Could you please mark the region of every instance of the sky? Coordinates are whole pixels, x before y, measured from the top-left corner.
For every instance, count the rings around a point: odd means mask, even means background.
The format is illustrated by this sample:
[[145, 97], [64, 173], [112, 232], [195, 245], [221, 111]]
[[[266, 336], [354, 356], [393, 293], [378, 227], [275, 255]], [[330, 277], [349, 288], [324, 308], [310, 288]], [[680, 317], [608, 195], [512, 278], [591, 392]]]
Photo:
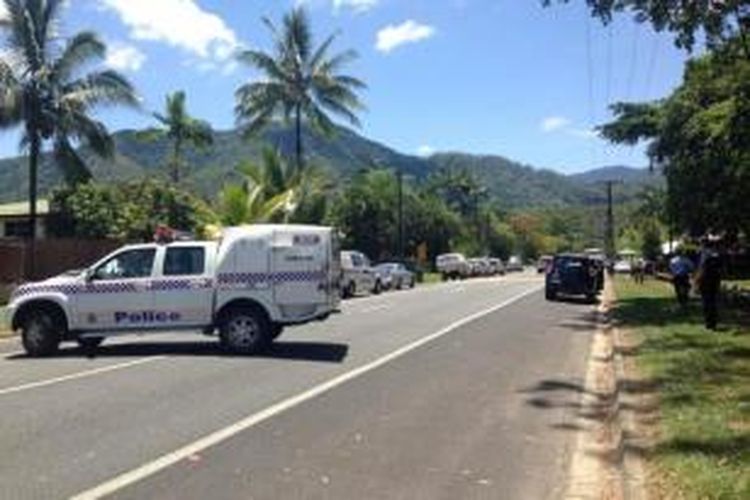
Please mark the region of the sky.
[[[536, 0], [69, 0], [63, 16], [62, 35], [69, 35], [84, 29], [97, 31], [109, 45], [108, 57], [102, 64], [121, 70], [136, 86], [142, 99], [142, 110], [102, 110], [97, 113], [112, 130], [153, 126], [152, 112], [162, 109], [166, 93], [185, 89], [191, 115], [209, 121], [217, 130], [234, 127], [234, 91], [240, 84], [260, 78], [257, 72], [236, 62], [235, 54], [244, 47], [270, 49], [270, 34], [260, 19], [264, 16], [276, 21], [295, 4], [304, 4], [309, 11], [317, 42], [332, 32], [340, 33], [333, 51], [355, 49], [360, 57], [346, 69], [369, 85], [362, 98], [368, 109], [361, 114], [363, 135], [407, 154], [423, 155], [446, 151], [501, 155], [532, 166], [570, 173], [608, 165], [647, 166], [642, 147], [615, 147], [596, 137], [593, 128], [609, 120], [609, 102], [654, 100], [667, 95], [680, 83], [686, 54], [674, 47], [669, 34], [658, 34], [624, 14], [608, 27], [589, 17], [581, 0], [546, 9]], [[17, 155], [18, 133], [0, 131], [0, 157]]]

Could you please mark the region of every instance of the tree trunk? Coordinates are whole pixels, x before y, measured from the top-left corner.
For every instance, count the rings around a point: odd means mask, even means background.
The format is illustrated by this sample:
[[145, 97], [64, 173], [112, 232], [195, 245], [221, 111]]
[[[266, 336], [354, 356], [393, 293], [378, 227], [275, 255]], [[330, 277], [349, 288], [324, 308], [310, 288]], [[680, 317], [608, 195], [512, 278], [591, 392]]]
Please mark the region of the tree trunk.
[[36, 249], [37, 227], [37, 193], [38, 163], [41, 147], [41, 143], [38, 131], [35, 126], [31, 126], [29, 131], [30, 139], [29, 168], [29, 220], [30, 232], [28, 236], [28, 243], [27, 247], [28, 253], [26, 263], [26, 272], [28, 280], [36, 278]]
[[296, 159], [298, 172], [302, 171], [304, 167], [302, 135], [301, 110], [300, 105], [297, 105], [295, 110], [296, 128]]
[[181, 139], [175, 139], [173, 155], [172, 162], [172, 166], [171, 179], [174, 184], [178, 184], [180, 180], [180, 172], [179, 170], [180, 166], [181, 144]]

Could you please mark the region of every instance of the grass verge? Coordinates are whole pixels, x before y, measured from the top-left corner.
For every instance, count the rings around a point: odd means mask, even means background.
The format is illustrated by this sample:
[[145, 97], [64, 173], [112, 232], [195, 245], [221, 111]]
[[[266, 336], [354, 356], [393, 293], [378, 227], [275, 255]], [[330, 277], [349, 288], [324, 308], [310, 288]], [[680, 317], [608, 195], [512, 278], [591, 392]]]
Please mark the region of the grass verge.
[[439, 273], [424, 273], [423, 276], [421, 284], [433, 284], [442, 282], [442, 275]]
[[665, 498], [725, 499], [750, 498], [750, 329], [746, 312], [722, 310], [722, 332], [710, 332], [703, 327], [700, 304], [694, 302], [686, 312], [676, 305], [671, 285], [653, 280], [640, 286], [625, 278], [618, 278], [615, 285], [618, 297], [616, 316], [622, 325], [635, 333], [639, 346], [625, 355], [634, 355], [637, 368], [657, 389], [659, 404], [659, 418], [656, 443], [646, 453], [652, 477], [656, 479], [656, 495]]

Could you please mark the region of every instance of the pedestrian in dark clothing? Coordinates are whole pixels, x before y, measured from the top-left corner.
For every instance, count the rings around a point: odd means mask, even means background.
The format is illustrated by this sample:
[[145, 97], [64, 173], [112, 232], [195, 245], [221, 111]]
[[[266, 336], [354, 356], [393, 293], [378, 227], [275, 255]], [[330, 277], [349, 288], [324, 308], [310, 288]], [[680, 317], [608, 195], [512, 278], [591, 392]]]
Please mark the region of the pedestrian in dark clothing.
[[722, 266], [721, 257], [716, 240], [709, 237], [703, 240], [703, 246], [698, 271], [697, 281], [702, 300], [705, 324], [706, 328], [712, 330], [717, 330], [719, 300], [721, 289], [721, 272]]

